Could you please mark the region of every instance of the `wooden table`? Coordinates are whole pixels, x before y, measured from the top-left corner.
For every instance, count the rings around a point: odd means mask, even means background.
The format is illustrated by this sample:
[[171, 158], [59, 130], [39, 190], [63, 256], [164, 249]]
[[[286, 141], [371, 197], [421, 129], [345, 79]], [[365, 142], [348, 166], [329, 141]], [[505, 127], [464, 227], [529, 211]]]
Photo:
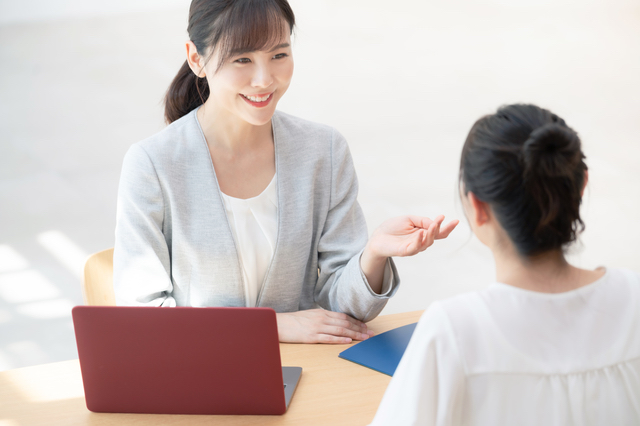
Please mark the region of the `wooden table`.
[[[57, 425], [212, 425], [365, 425], [371, 422], [391, 377], [339, 358], [337, 354], [352, 345], [326, 345], [280, 344], [282, 365], [301, 366], [303, 370], [299, 385], [286, 414], [279, 416], [223, 416], [91, 413], [85, 406], [81, 375], [78, 360], [67, 361], [0, 372], [0, 426]], [[418, 321], [422, 311], [380, 316], [367, 324], [374, 332], [379, 333]]]

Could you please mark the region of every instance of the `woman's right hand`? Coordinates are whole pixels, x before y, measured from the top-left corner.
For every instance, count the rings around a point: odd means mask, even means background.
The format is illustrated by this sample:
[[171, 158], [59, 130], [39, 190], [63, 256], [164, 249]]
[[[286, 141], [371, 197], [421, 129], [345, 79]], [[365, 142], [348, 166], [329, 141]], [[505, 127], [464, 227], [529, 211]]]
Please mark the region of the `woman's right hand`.
[[345, 314], [319, 309], [312, 309], [287, 313], [277, 313], [277, 324], [280, 343], [326, 343], [343, 344], [350, 343], [354, 340], [365, 340], [374, 334], [367, 328], [366, 324]]

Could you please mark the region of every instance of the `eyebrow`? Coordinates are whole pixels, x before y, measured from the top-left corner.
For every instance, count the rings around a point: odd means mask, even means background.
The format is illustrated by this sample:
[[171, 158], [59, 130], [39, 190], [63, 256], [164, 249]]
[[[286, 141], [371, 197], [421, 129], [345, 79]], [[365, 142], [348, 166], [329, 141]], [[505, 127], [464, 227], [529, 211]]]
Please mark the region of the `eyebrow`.
[[280, 44], [271, 49], [269, 52], [273, 52], [274, 51], [282, 48], [286, 48], [290, 46], [290, 44], [288, 43], [283, 43], [281, 44]]
[[[254, 51], [255, 50], [248, 48], [250, 49], [241, 49], [235, 50], [230, 52], [230, 56], [235, 56], [244, 54], [250, 52]], [[268, 53], [270, 53], [274, 51], [282, 48], [286, 48], [290, 46], [290, 44], [285, 42], [278, 45], [269, 50]]]

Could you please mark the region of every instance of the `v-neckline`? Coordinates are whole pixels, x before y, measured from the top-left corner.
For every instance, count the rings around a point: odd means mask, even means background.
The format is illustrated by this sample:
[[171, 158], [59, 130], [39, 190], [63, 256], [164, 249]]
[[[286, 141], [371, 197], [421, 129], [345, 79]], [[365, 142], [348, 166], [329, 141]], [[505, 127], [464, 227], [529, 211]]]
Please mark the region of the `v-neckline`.
[[[274, 177], [276, 186], [277, 208], [278, 209], [276, 238], [273, 255], [266, 272], [262, 284], [258, 293], [255, 306], [259, 307], [264, 291], [268, 284], [274, 262], [278, 253], [280, 245], [282, 224], [282, 213], [281, 188], [280, 179], [276, 179], [279, 173], [279, 147], [277, 129], [275, 117], [278, 111], [276, 111], [271, 119], [273, 141], [274, 145], [275, 169]], [[197, 107], [193, 112], [193, 116], [198, 129], [208, 157], [218, 196], [225, 218], [227, 229], [227, 234], [233, 244], [236, 255], [236, 269], [237, 275], [240, 281], [246, 305], [248, 295], [243, 284], [243, 276], [240, 257], [238, 248], [233, 236], [231, 226], [224, 202], [223, 196], [227, 196], [221, 191], [205, 135], [198, 119], [197, 112], [200, 107]]]
[[255, 196], [251, 197], [245, 199], [231, 196], [221, 191], [222, 196], [227, 199], [237, 203], [248, 202], [254, 201], [263, 197], [268, 194], [271, 189], [274, 185], [276, 181], [277, 177], [277, 173], [274, 173], [274, 175], [269, 183], [261, 193]]

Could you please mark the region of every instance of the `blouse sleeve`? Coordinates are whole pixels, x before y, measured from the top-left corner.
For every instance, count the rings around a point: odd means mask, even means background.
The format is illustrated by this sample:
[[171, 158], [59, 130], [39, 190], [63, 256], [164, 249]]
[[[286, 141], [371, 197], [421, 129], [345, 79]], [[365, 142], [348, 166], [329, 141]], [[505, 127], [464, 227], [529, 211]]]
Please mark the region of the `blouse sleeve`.
[[388, 259], [385, 267], [383, 293], [379, 295], [373, 292], [360, 268], [360, 258], [368, 237], [367, 226], [361, 209], [357, 201], [358, 184], [354, 166], [346, 141], [342, 135], [333, 131], [332, 152], [331, 194], [330, 207], [318, 245], [318, 259], [319, 273], [315, 291], [315, 299], [320, 306], [333, 311], [342, 312], [363, 321], [368, 321], [376, 317], [399, 286], [398, 274], [392, 259]]
[[130, 148], [124, 159], [118, 192], [114, 256], [114, 287], [117, 305], [150, 306], [176, 306], [175, 300], [170, 295], [173, 289], [170, 273], [170, 258], [168, 246], [163, 232], [164, 208], [162, 189], [153, 164], [149, 156], [142, 146], [136, 144]]
[[371, 426], [388, 425], [434, 425], [441, 426], [462, 424], [462, 407], [465, 384], [465, 374], [455, 337], [448, 316], [436, 301], [422, 316], [384, 395]]

